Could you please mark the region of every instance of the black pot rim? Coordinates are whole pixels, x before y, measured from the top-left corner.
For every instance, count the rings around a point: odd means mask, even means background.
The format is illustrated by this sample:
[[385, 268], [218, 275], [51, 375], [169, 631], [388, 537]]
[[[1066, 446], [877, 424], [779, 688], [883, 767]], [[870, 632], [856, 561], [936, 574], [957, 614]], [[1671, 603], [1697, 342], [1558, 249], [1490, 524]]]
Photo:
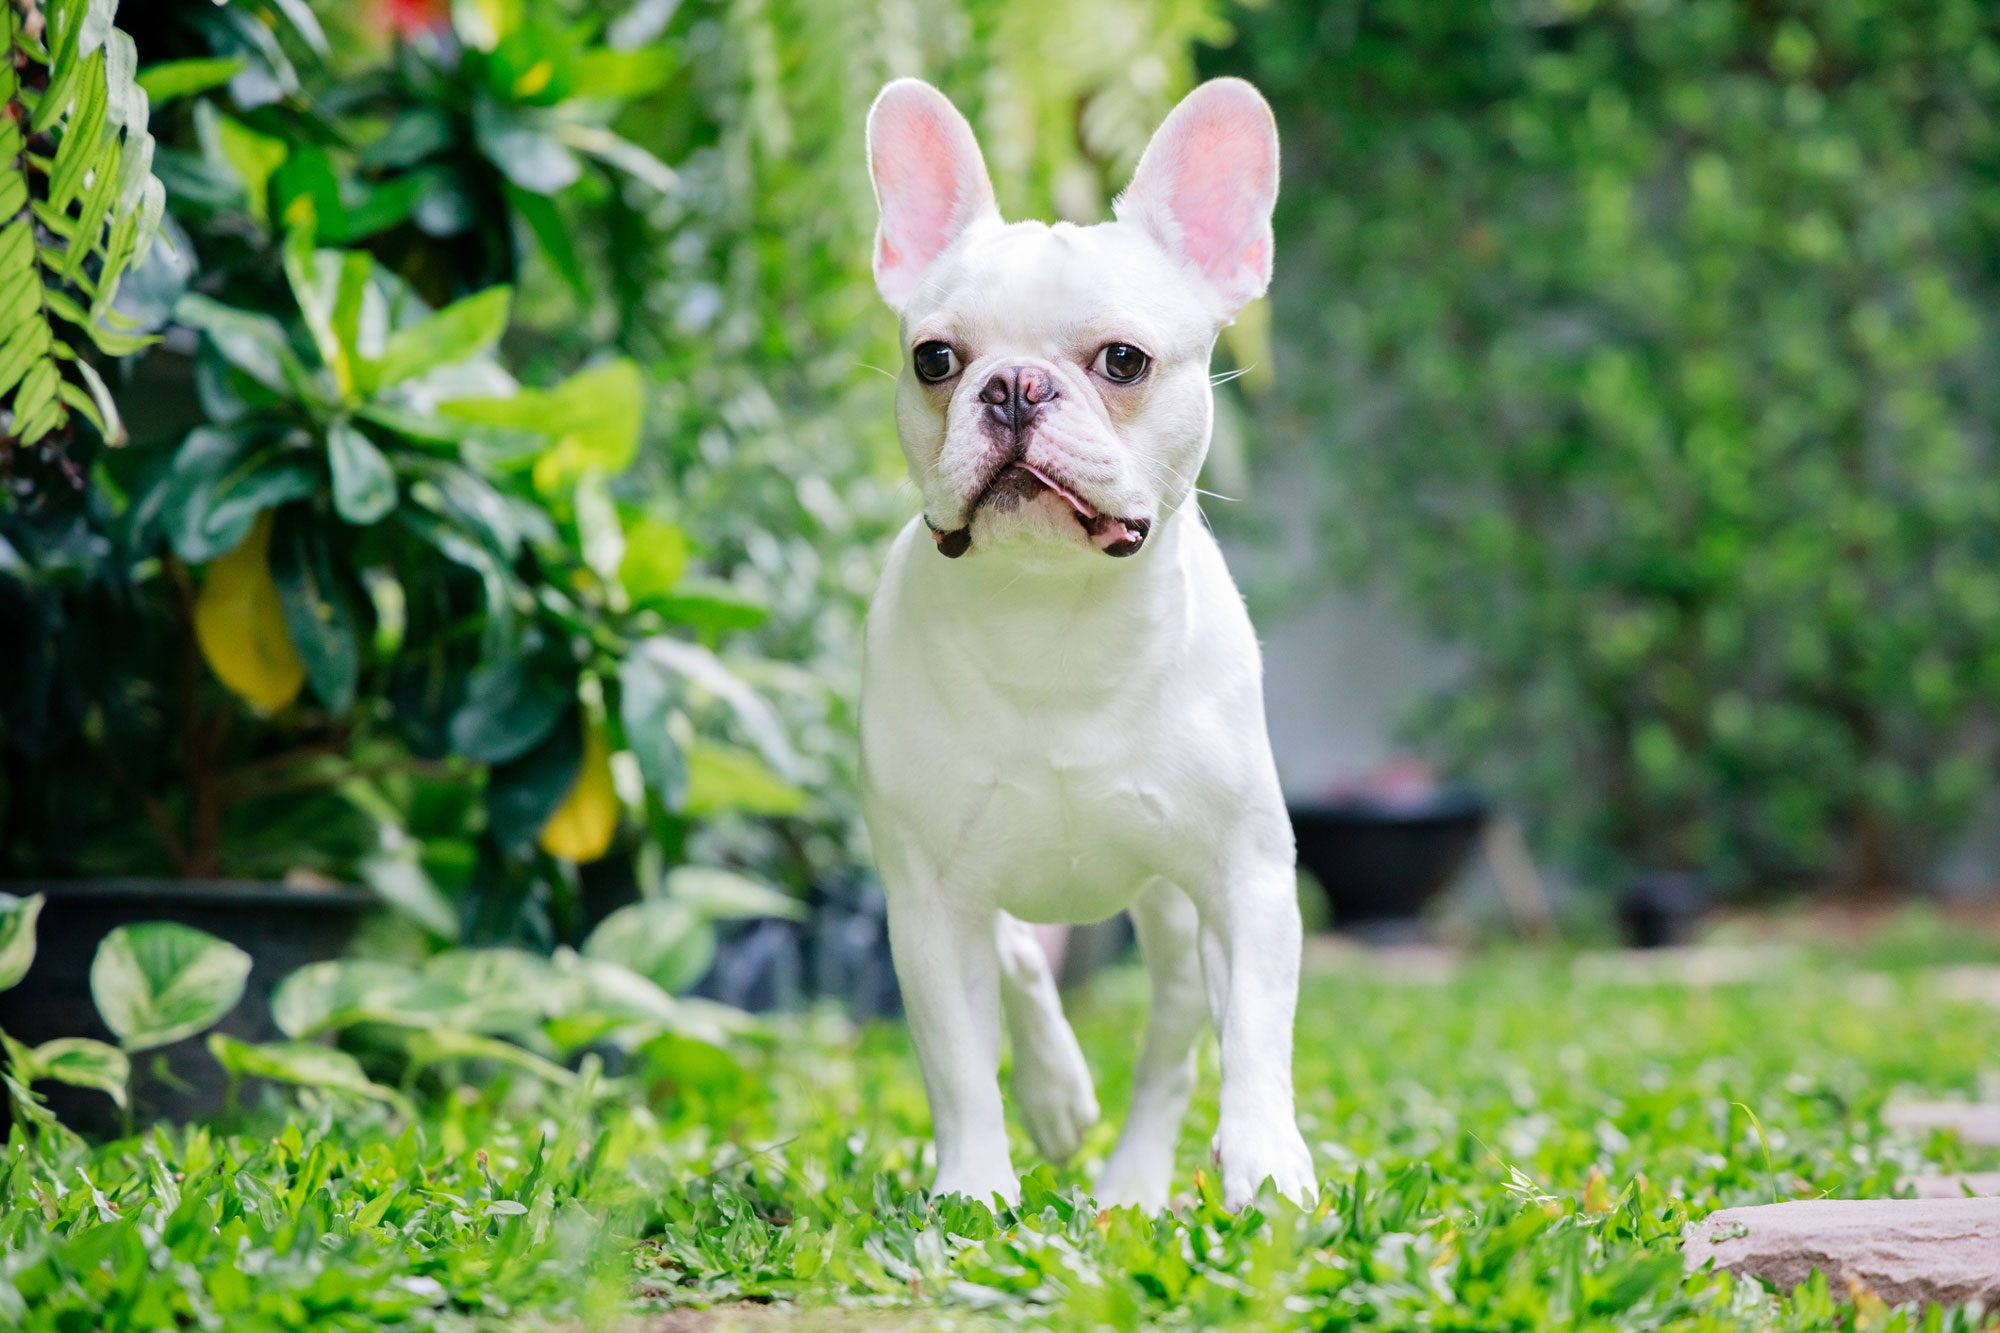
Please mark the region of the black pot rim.
[[1288, 812], [1294, 823], [1318, 823], [1330, 825], [1409, 825], [1475, 823], [1484, 821], [1491, 814], [1488, 802], [1475, 792], [1447, 791], [1420, 803], [1406, 804], [1367, 798], [1293, 802], [1288, 804]]
[[275, 881], [233, 880], [185, 880], [169, 878], [111, 877], [95, 879], [1, 880], [0, 891], [23, 897], [42, 894], [52, 901], [86, 901], [108, 903], [174, 903], [207, 908], [318, 910], [346, 912], [377, 905], [376, 895], [364, 889], [344, 884], [298, 887]]

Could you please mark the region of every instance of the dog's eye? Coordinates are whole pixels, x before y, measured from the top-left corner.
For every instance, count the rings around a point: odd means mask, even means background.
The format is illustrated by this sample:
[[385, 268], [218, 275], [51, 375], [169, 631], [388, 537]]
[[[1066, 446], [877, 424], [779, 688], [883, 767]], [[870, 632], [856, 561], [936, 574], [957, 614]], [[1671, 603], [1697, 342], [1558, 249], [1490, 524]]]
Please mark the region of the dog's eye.
[[1110, 343], [1100, 350], [1095, 367], [1098, 373], [1115, 383], [1131, 383], [1143, 375], [1150, 363], [1150, 359], [1145, 352], [1130, 344]]
[[949, 377], [959, 369], [958, 360], [954, 351], [948, 344], [940, 341], [928, 341], [918, 345], [914, 350], [913, 357], [914, 370], [919, 379], [927, 383], [938, 383]]

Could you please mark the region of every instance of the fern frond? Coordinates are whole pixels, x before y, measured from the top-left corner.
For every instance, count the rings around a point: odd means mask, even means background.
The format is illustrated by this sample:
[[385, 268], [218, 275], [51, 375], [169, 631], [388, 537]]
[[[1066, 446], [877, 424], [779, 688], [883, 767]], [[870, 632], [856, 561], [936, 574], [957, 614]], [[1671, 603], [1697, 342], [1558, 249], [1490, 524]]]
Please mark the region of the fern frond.
[[72, 414], [80, 414], [110, 440], [122, 439], [122, 430], [105, 384], [79, 353], [86, 342], [107, 356], [124, 355], [144, 343], [121, 331], [111, 307], [120, 278], [152, 245], [165, 204], [164, 186], [151, 174], [154, 145], [148, 130], [148, 97], [135, 81], [138, 57], [130, 36], [112, 26], [118, 0], [0, 0], [0, 445], [30, 445], [70, 427]]

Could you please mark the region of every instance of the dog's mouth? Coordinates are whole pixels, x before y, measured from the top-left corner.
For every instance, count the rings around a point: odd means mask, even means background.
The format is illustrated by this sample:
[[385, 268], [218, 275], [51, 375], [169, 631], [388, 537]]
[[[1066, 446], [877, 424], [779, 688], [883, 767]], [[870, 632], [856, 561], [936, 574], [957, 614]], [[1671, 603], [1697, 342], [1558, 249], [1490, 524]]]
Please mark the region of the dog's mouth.
[[1069, 486], [1038, 467], [1018, 459], [1000, 469], [967, 508], [967, 525], [949, 531], [930, 524], [937, 549], [949, 559], [964, 555], [971, 545], [970, 518], [984, 506], [1004, 512], [1048, 492], [1067, 504], [1091, 544], [1108, 555], [1120, 558], [1132, 555], [1142, 548], [1150, 532], [1150, 518], [1104, 515]]

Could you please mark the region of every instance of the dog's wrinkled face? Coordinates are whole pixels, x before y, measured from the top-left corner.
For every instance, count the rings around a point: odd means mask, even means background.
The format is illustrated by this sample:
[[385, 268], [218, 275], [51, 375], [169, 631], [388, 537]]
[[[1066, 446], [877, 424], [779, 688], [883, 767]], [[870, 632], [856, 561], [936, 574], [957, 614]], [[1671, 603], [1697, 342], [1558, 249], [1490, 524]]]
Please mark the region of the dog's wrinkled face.
[[1278, 148], [1268, 108], [1250, 85], [1227, 79], [1204, 85], [1176, 108], [1148, 148], [1112, 222], [1088, 227], [1001, 222], [971, 128], [940, 93], [920, 81], [902, 80], [885, 89], [869, 118], [870, 164], [882, 213], [874, 259], [878, 287], [901, 318], [904, 353], [896, 403], [900, 439], [940, 553], [952, 557], [996, 548], [1123, 557], [1141, 552], [1155, 527], [1187, 498], [1208, 446], [1212, 421], [1209, 357], [1217, 331], [1268, 284]]

